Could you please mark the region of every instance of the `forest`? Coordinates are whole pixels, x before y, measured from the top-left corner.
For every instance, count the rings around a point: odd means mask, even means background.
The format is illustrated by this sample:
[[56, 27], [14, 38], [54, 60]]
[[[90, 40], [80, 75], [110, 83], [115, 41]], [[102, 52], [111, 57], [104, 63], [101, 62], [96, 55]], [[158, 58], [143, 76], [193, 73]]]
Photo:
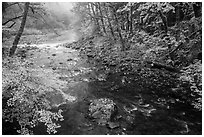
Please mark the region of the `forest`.
[[202, 2], [2, 2], [2, 131], [2, 135], [202, 135]]

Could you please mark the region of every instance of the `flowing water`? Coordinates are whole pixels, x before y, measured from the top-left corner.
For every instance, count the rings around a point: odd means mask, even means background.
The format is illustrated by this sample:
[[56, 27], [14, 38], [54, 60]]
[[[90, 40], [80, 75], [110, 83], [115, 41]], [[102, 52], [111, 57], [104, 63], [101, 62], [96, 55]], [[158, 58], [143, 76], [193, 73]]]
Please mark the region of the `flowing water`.
[[[28, 53], [28, 57], [34, 62], [34, 68], [42, 68], [45, 73], [36, 72], [35, 75], [41, 75], [41, 79], [46, 85], [55, 89], [55, 92], [48, 93], [49, 99], [53, 107], [52, 111], [56, 112], [59, 108], [63, 110], [64, 121], [58, 123], [62, 126], [57, 129], [57, 134], [61, 135], [80, 134], [93, 134], [97, 135], [106, 134], [146, 134], [150, 135], [155, 134], [201, 134], [202, 126], [202, 119], [201, 112], [197, 111], [190, 106], [173, 98], [171, 98], [154, 94], [148, 87], [141, 87], [136, 81], [132, 80], [139, 76], [133, 74], [125, 75], [126, 79], [131, 79], [128, 82], [124, 80], [124, 74], [114, 73], [107, 75], [106, 71], [100, 71], [90, 63], [87, 63], [87, 58], [79, 57], [79, 52], [70, 48], [66, 48], [62, 46], [59, 46], [59, 42], [54, 44], [34, 45], [38, 47], [38, 49]], [[113, 100], [116, 104], [118, 108], [117, 117], [121, 117], [118, 120], [119, 126], [112, 129], [106, 126], [100, 126], [88, 117], [88, 108], [91, 99], [108, 98]], [[45, 125], [41, 124], [34, 128], [34, 134], [47, 134]]]

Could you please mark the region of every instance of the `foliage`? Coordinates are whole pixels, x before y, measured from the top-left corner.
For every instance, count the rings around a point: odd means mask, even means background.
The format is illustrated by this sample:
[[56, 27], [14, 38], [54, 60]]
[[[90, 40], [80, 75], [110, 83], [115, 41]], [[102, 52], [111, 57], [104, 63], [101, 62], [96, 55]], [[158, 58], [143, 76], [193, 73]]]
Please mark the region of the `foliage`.
[[[25, 32], [24, 35], [26, 35], [32, 33], [40, 34], [43, 32], [49, 31], [57, 33], [56, 30], [57, 29], [61, 30], [68, 29], [72, 21], [71, 18], [73, 19], [74, 18], [69, 15], [68, 11], [61, 11], [64, 13], [56, 13], [52, 11], [55, 9], [51, 9], [50, 4], [52, 5], [52, 3], [47, 3], [31, 2], [29, 7], [28, 16], [28, 17], [25, 28], [28, 30], [32, 30], [32, 32]], [[19, 28], [21, 19], [22, 19], [23, 2], [4, 2], [5, 6], [5, 12], [3, 12], [2, 25], [6, 28], [11, 28], [16, 31]], [[55, 5], [56, 6], [58, 4], [53, 3], [53, 5]]]
[[179, 79], [184, 83], [185, 83], [184, 86], [186, 83], [189, 84], [189, 88], [192, 93], [191, 95], [194, 99], [194, 100], [190, 102], [193, 104], [195, 108], [201, 111], [202, 109], [202, 65], [201, 61], [197, 61], [196, 63], [192, 64], [187, 67], [184, 68], [184, 72], [182, 74]]
[[[81, 54], [88, 56], [88, 60], [96, 60], [95, 65], [102, 65], [102, 68], [106, 70], [107, 74], [113, 72], [126, 74], [131, 73], [138, 73], [141, 78], [137, 84], [141, 82], [141, 86], [145, 83], [153, 90], [167, 89], [164, 87], [175, 87], [181, 80], [178, 74], [172, 74], [166, 71], [157, 69], [153, 70], [148, 68], [148, 64], [145, 62], [159, 62], [177, 69], [181, 69], [190, 65], [197, 57], [198, 53], [202, 53], [201, 40], [202, 35], [199, 31], [201, 28], [201, 17], [197, 18], [191, 16], [187, 19], [183, 19], [180, 14], [176, 14], [180, 7], [183, 14], [184, 10], [186, 17], [194, 12], [192, 8], [193, 3], [156, 3], [148, 2], [146, 3], [100, 3], [102, 10], [105, 28], [107, 30], [112, 29], [108, 24], [108, 20], [107, 15], [112, 16], [116, 13], [117, 21], [115, 18], [109, 19], [113, 30], [117, 32], [117, 28], [116, 21], [119, 26], [125, 40], [125, 50], [122, 50], [122, 44], [119, 37], [116, 33], [109, 38], [111, 31], [105, 31], [110, 34], [106, 34], [103, 29], [103, 25], [99, 19], [99, 15], [94, 15], [87, 5], [94, 6], [97, 14], [97, 3], [86, 3], [85, 5], [81, 4], [80, 7], [84, 9], [83, 16], [85, 16], [84, 21], [88, 22], [92, 22], [97, 26], [96, 20], [98, 20], [100, 29], [99, 30], [104, 37], [94, 34], [91, 36], [84, 37], [83, 40], [72, 44], [73, 47], [81, 48]], [[172, 25], [174, 22], [174, 26], [168, 24], [168, 29], [166, 33], [163, 33], [163, 29], [161, 25], [164, 25], [164, 21], [159, 12], [161, 11], [168, 20], [171, 18], [170, 13], [175, 14], [176, 21], [172, 20]], [[130, 26], [126, 25], [130, 22], [130, 18], [125, 18], [130, 16], [131, 13], [135, 25], [132, 32], [129, 32]], [[190, 92], [186, 95], [182, 91], [176, 95], [178, 96], [183, 95], [191, 100], [191, 102], [197, 102], [195, 97], [189, 96]], [[141, 24], [140, 20], [136, 15], [143, 18], [143, 24]], [[146, 27], [155, 28], [149, 31], [148, 31]], [[170, 94], [171, 90], [170, 90], [165, 94]], [[105, 8], [108, 13], [109, 14], [105, 14]], [[117, 40], [113, 39], [116, 35]], [[188, 9], [189, 5], [192, 9]], [[197, 70], [193, 70], [196, 74]], [[104, 6], [105, 4], [108, 8]], [[183, 86], [182, 84], [178, 86]]]
[[47, 131], [49, 134], [58, 132], [55, 130], [61, 126], [55, 122], [59, 120], [62, 121], [63, 117], [61, 114], [63, 110], [60, 110], [56, 113], [50, 111], [51, 107], [49, 102], [46, 98], [46, 90], [51, 90], [43, 85], [39, 84], [38, 79], [34, 78], [29, 71], [29, 63], [31, 62], [21, 60], [17, 58], [8, 58], [3, 61], [3, 81], [2, 85], [3, 91], [2, 95], [3, 103], [3, 111], [2, 109], [3, 120], [6, 122], [10, 122], [17, 121], [20, 129], [16, 131], [21, 134], [32, 134], [32, 128], [36, 126], [40, 122], [44, 123], [47, 127]]

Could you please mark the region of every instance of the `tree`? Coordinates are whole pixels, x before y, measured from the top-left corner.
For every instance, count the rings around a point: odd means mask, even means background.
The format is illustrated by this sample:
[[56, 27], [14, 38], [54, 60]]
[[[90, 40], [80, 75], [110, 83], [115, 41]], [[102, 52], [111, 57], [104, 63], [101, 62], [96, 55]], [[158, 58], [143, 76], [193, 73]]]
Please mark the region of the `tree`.
[[20, 39], [24, 29], [27, 17], [29, 6], [30, 3], [28, 2], [26, 2], [24, 6], [24, 11], [23, 16], [20, 27], [17, 34], [16, 35], [14, 40], [13, 45], [10, 50], [9, 55], [12, 56], [13, 56], [15, 52]]
[[108, 14], [109, 9], [110, 8], [106, 7], [106, 3], [104, 3], [105, 12], [108, 23], [109, 28], [112, 35], [114, 39], [115, 40], [116, 40], [114, 32], [113, 27], [111, 23], [111, 20]]
[[167, 17], [163, 14], [161, 10], [159, 10], [159, 14], [162, 20], [164, 27], [164, 28], [166, 35], [168, 30], [167, 21]]
[[99, 22], [97, 16], [96, 10], [96, 6], [94, 6], [94, 3], [90, 3], [90, 4], [92, 11], [93, 16], [96, 27], [96, 30], [97, 32], [100, 31], [100, 27]]
[[96, 2], [98, 3], [99, 13], [100, 11], [100, 17], [102, 25], [103, 30], [106, 35], [106, 30], [104, 20], [103, 18], [105, 17], [103, 16], [101, 7], [100, 2]]
[[117, 29], [117, 30], [121, 44], [121, 50], [124, 51], [125, 50], [125, 46], [123, 38], [121, 33], [120, 24], [119, 26], [120, 22], [118, 20], [117, 13], [116, 15], [116, 10], [113, 4], [109, 5], [111, 6], [113, 14], [113, 18], [114, 18]]
[[129, 4], [130, 8], [129, 13], [129, 20], [130, 26], [129, 24], [130, 30], [129, 28], [131, 35], [133, 32], [133, 15], [132, 17], [133, 7], [131, 1]]

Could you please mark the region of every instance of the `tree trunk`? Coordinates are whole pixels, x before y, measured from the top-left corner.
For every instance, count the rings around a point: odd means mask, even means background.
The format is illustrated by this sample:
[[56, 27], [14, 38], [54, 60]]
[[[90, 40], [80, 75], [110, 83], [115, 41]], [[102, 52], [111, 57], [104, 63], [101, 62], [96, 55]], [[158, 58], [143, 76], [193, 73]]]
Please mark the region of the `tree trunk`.
[[200, 17], [201, 15], [202, 17], [202, 3], [200, 2], [195, 2], [193, 5], [193, 9], [195, 17], [196, 18]]
[[97, 28], [96, 32], [97, 31], [100, 31], [100, 26], [98, 20], [96, 16], [96, 12], [95, 12], [93, 3], [91, 3], [91, 7], [94, 18], [94, 22]]
[[163, 14], [161, 10], [159, 10], [159, 13], [162, 20], [164, 27], [165, 33], [166, 35], [168, 30], [167, 21], [167, 17]]
[[[108, 14], [108, 6], [105, 11], [107, 19], [108, 19], [108, 22], [109, 28], [114, 39], [115, 40], [116, 40], [115, 37], [112, 25]], [[104, 7], [106, 7], [105, 3], [104, 2]]]
[[116, 12], [114, 8], [111, 9], [113, 9], [113, 13], [115, 20], [117, 28], [117, 29], [119, 36], [121, 44], [121, 51], [124, 51], [125, 49], [124, 40], [123, 39], [119, 25], [119, 22], [117, 17]]
[[6, 14], [6, 9], [9, 4], [7, 3], [9, 2], [2, 2], [2, 11], [3, 15], [2, 13], [3, 16], [5, 12]]
[[133, 7], [131, 2], [130, 5], [130, 9], [129, 13], [130, 11], [129, 16], [129, 28], [130, 26], [129, 31], [131, 35], [133, 32], [133, 24], [132, 17]]
[[25, 25], [28, 12], [29, 6], [30, 3], [28, 2], [26, 2], [24, 7], [24, 11], [23, 16], [19, 30], [16, 36], [15, 37], [13, 44], [13, 46], [11, 47], [9, 55], [12, 56], [13, 56], [15, 52], [19, 41], [24, 29]]
[[172, 67], [168, 65], [163, 64], [156, 62], [147, 61], [147, 63], [151, 65], [151, 68], [164, 69], [169, 71], [172, 72], [180, 73], [181, 71], [176, 68]]
[[177, 5], [175, 10], [176, 14], [176, 20], [177, 24], [181, 19], [180, 16], [181, 6], [180, 8], [180, 3], [177, 4], [179, 5]]
[[127, 11], [126, 19], [127, 17], [126, 30], [128, 33], [130, 26], [129, 28], [130, 23], [129, 18], [129, 13]]
[[90, 14], [89, 17], [90, 15], [90, 20], [93, 21], [94, 21], [94, 18], [92, 14], [92, 10], [90, 4], [86, 5], [89, 7], [87, 7], [88, 9]]
[[106, 35], [106, 30], [103, 18], [103, 16], [100, 3], [99, 1], [98, 4], [100, 15], [102, 17], [100, 17], [102, 25], [103, 30]]

